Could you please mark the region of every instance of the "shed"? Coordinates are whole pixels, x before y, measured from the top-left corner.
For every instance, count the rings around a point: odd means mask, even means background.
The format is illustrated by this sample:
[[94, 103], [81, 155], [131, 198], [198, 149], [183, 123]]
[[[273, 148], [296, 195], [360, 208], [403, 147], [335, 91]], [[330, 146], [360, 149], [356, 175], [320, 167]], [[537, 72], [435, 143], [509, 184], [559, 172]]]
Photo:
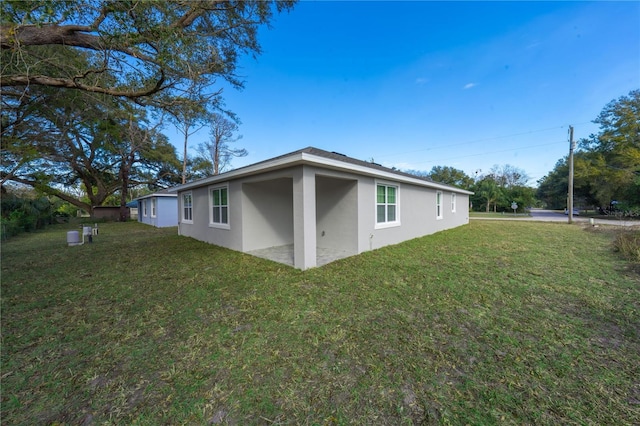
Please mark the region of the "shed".
[[157, 227], [169, 227], [178, 225], [178, 206], [177, 199], [178, 195], [174, 192], [170, 192], [166, 189], [140, 197], [136, 198], [138, 209], [138, 221], [147, 224]]

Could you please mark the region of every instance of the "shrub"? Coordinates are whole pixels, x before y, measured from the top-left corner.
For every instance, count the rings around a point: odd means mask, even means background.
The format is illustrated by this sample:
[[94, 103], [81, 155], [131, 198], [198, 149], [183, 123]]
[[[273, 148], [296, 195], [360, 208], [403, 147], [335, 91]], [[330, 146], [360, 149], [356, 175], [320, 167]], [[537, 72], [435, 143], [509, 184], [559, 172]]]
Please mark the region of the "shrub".
[[614, 250], [621, 253], [627, 259], [640, 263], [640, 230], [621, 230], [616, 233], [614, 240]]
[[16, 235], [22, 232], [29, 232], [37, 229], [41, 229], [52, 222], [53, 212], [53, 205], [47, 197], [33, 198], [24, 198], [10, 194], [2, 197], [1, 204], [1, 215], [0, 238], [5, 240], [9, 237]]

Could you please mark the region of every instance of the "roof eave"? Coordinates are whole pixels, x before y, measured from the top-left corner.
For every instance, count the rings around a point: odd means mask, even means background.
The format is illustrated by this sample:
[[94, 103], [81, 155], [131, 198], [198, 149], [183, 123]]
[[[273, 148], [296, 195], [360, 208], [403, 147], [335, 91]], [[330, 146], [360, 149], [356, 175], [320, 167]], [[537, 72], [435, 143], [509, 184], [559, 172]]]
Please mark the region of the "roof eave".
[[439, 190], [444, 190], [472, 196], [473, 192], [447, 185], [402, 175], [390, 170], [388, 171], [324, 157], [302, 151], [298, 151], [288, 155], [269, 160], [214, 176], [170, 188], [169, 192], [175, 193], [213, 184], [280, 169], [300, 164], [305, 164], [324, 167], [340, 171], [344, 171], [377, 178], [407, 183]]

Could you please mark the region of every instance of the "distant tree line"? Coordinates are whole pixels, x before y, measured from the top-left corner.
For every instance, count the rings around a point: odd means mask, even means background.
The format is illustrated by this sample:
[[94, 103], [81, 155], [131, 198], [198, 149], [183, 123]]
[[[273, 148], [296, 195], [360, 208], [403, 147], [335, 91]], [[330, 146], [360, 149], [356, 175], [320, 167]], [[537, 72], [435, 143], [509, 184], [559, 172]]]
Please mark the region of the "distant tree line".
[[448, 166], [435, 166], [428, 172], [410, 170], [406, 172], [437, 182], [454, 186], [474, 192], [470, 198], [471, 208], [476, 211], [513, 212], [511, 206], [514, 201], [519, 205], [517, 211], [522, 212], [526, 209], [536, 204], [535, 189], [527, 185], [529, 178], [523, 170], [507, 164], [502, 166], [494, 165], [487, 174], [470, 177], [464, 171]]
[[[640, 90], [633, 90], [629, 94], [607, 104], [594, 122], [600, 125], [600, 131], [579, 141], [574, 157], [574, 205], [599, 208], [606, 213], [610, 210], [640, 210]], [[569, 169], [568, 156], [559, 160], [554, 168], [549, 174], [538, 181], [537, 197], [551, 208], [562, 208], [566, 205]]]
[[[574, 155], [574, 205], [585, 208], [595, 208], [606, 214], [614, 212], [636, 216], [640, 216], [640, 90], [633, 90], [629, 94], [607, 104], [594, 122], [600, 125], [600, 132], [580, 140]], [[550, 173], [538, 181], [538, 187], [534, 188], [528, 185], [529, 178], [525, 171], [509, 165], [495, 165], [487, 174], [470, 177], [464, 171], [446, 166], [435, 166], [428, 172], [407, 169], [408, 173], [472, 191], [474, 195], [470, 196], [471, 208], [476, 211], [496, 212], [511, 211], [512, 202], [518, 203], [518, 211], [537, 205], [553, 209], [564, 209], [567, 205], [569, 168], [567, 156], [559, 160]]]

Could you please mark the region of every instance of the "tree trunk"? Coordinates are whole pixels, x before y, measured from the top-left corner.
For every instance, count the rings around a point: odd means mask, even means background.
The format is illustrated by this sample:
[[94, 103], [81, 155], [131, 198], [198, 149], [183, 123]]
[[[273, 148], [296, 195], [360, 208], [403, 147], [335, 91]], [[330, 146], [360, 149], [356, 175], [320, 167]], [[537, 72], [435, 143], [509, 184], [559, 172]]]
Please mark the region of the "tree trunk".
[[186, 175], [187, 159], [188, 137], [188, 129], [189, 128], [185, 127], [184, 134], [184, 144], [183, 159], [182, 180], [182, 184], [186, 184]]
[[119, 222], [126, 222], [128, 219], [128, 213], [126, 205], [127, 201], [127, 197], [129, 181], [129, 174], [127, 160], [124, 155], [121, 164], [120, 175], [121, 181], [120, 198]]

